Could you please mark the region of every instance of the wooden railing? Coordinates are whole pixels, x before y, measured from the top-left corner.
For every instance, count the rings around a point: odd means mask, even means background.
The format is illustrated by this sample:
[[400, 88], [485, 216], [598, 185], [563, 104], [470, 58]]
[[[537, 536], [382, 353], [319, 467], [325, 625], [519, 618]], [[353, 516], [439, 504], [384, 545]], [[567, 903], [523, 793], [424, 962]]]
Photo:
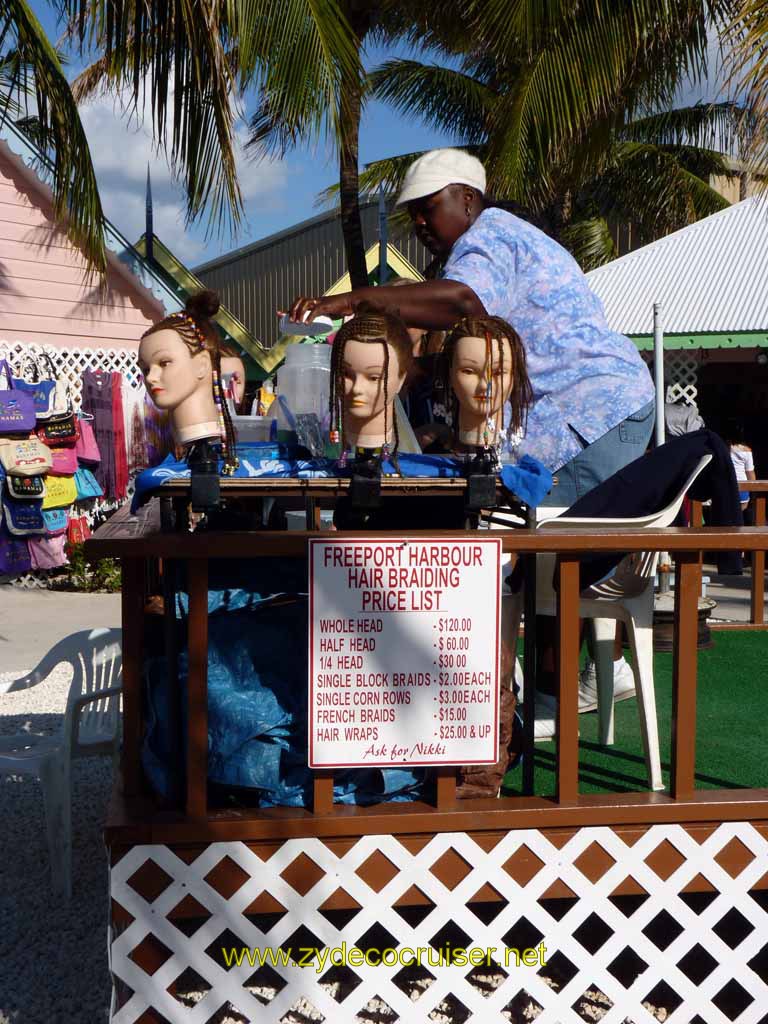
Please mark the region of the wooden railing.
[[[751, 555], [751, 583], [749, 627], [760, 629], [768, 629], [768, 624], [765, 620], [765, 584], [766, 556], [764, 550], [752, 550]], [[753, 509], [755, 527], [765, 527], [767, 522], [766, 509], [768, 498], [768, 480], [739, 481], [739, 490], [749, 492], [751, 496], [751, 505]], [[703, 524], [703, 510], [701, 502], [692, 501], [691, 525], [699, 529]]]
[[[556, 553], [559, 590], [557, 615], [559, 728], [557, 738], [556, 792], [553, 799], [534, 795], [493, 799], [456, 800], [455, 769], [439, 769], [436, 807], [422, 803], [381, 804], [367, 808], [333, 805], [333, 774], [318, 771], [314, 785], [314, 810], [291, 808], [230, 812], [207, 808], [207, 685], [208, 562], [211, 557], [239, 560], [264, 556], [306, 557], [309, 533], [299, 531], [207, 534], [154, 534], [126, 539], [98, 532], [88, 543], [89, 557], [120, 557], [123, 561], [124, 724], [123, 783], [126, 801], [120, 816], [125, 825], [133, 823], [141, 841], [169, 841], [375, 834], [391, 831], [396, 819], [398, 832], [451, 831], [472, 827], [496, 829], [597, 824], [713, 821], [768, 817], [768, 790], [695, 790], [696, 747], [697, 610], [703, 551], [743, 550], [766, 557], [768, 529], [734, 528], [628, 530], [616, 528], [547, 532], [530, 530], [489, 531], [483, 536], [500, 538], [503, 550], [523, 556], [546, 552]], [[579, 559], [585, 552], [671, 551], [676, 568], [674, 627], [671, 779], [669, 793], [578, 794], [578, 751]], [[188, 570], [189, 609], [188, 626], [189, 662], [185, 813], [159, 810], [146, 795], [140, 766], [142, 669], [144, 646], [144, 584], [149, 561], [160, 558], [186, 561]], [[392, 533], [333, 533], [334, 538], [392, 539]], [[445, 530], [434, 535], [446, 540], [467, 535]], [[403, 537], [424, 538], [424, 532], [403, 533]]]

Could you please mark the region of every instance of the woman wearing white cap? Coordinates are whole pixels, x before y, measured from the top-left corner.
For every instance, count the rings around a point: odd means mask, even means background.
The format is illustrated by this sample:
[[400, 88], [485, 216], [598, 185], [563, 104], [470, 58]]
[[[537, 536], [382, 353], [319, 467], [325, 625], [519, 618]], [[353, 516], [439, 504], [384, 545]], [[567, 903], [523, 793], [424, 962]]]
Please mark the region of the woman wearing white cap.
[[[546, 503], [566, 507], [646, 450], [654, 420], [653, 383], [633, 343], [608, 327], [601, 305], [572, 256], [549, 236], [525, 221], [501, 209], [485, 205], [486, 176], [482, 162], [462, 151], [442, 148], [425, 154], [409, 166], [397, 204], [406, 204], [418, 238], [435, 255], [445, 260], [441, 278], [398, 288], [395, 300], [401, 316], [410, 326], [444, 330], [467, 315], [496, 315], [512, 323], [524, 342], [534, 398], [519, 454], [530, 453], [557, 474], [557, 482]], [[336, 317], [351, 313], [354, 303], [383, 297], [378, 289], [363, 288], [331, 297], [297, 298], [291, 308], [291, 319], [302, 320], [324, 314]]]

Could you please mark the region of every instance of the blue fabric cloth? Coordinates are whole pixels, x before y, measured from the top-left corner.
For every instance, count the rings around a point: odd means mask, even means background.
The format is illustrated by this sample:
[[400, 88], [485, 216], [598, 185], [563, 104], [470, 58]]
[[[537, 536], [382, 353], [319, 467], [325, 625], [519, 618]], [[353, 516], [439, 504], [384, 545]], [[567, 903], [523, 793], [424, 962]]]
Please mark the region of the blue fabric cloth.
[[[279, 478], [292, 477], [302, 479], [343, 476], [350, 472], [339, 469], [334, 461], [326, 459], [300, 460], [290, 458], [282, 447], [263, 442], [249, 445], [238, 445], [239, 467], [234, 476], [240, 478], [274, 477]], [[403, 477], [454, 478], [463, 475], [462, 464], [448, 455], [398, 454], [398, 465]], [[507, 485], [523, 500], [532, 505], [537, 505], [552, 483], [543, 466], [534, 459], [520, 460], [519, 465], [505, 468], [517, 470], [507, 478], [516, 480], [515, 486]], [[132, 512], [141, 506], [159, 486], [168, 480], [188, 477], [190, 471], [186, 464], [168, 456], [160, 465], [143, 471], [136, 478]], [[397, 469], [390, 459], [382, 463], [383, 473], [397, 475]], [[547, 478], [549, 482], [542, 493], [542, 487]]]
[[[309, 769], [307, 746], [308, 611], [306, 594], [294, 594], [275, 604], [273, 591], [306, 583], [306, 561], [267, 559], [237, 565], [211, 562], [209, 603], [208, 686], [208, 780], [220, 786], [248, 790], [260, 806], [311, 806], [313, 774]], [[149, 780], [159, 793], [170, 798], [181, 777], [181, 764], [173, 764], [169, 673], [164, 656], [156, 653], [145, 658], [146, 732], [142, 761]], [[335, 801], [360, 804], [421, 798], [428, 778], [424, 769], [352, 769], [335, 773]], [[180, 594], [177, 606], [182, 729], [186, 735], [188, 657], [185, 645], [188, 596]]]
[[552, 475], [546, 467], [530, 456], [524, 455], [518, 465], [504, 465], [500, 473], [503, 485], [529, 506], [534, 508], [540, 505], [552, 487], [553, 481]]
[[443, 277], [469, 285], [489, 313], [504, 318], [517, 330], [526, 348], [528, 369], [534, 392], [534, 403], [529, 413], [526, 434], [516, 452], [531, 454], [555, 472], [583, 449], [573, 430], [591, 444], [654, 397], [651, 376], [631, 341], [608, 327], [601, 304], [573, 257], [554, 240], [530, 224], [501, 209], [486, 209], [456, 242], [444, 267]]

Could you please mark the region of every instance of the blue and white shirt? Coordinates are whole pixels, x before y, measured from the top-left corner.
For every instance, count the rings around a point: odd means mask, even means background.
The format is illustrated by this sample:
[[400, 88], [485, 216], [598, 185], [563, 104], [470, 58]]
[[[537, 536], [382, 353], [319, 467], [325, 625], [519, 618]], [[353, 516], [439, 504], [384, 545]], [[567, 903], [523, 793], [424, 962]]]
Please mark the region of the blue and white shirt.
[[526, 435], [517, 449], [517, 455], [530, 454], [554, 472], [584, 449], [576, 434], [591, 444], [655, 397], [650, 374], [631, 340], [609, 328], [601, 304], [575, 260], [565, 249], [539, 229], [502, 209], [490, 208], [482, 212], [471, 227], [455, 242], [442, 276], [465, 284], [473, 290], [489, 315], [501, 316], [515, 328], [524, 343], [534, 400], [528, 416]]

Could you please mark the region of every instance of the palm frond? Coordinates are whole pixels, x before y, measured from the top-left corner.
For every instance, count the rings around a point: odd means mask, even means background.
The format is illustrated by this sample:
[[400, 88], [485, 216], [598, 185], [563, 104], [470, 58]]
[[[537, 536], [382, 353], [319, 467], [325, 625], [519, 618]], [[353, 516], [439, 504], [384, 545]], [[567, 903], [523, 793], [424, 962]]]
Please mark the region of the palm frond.
[[573, 221], [561, 233], [560, 240], [571, 253], [585, 272], [603, 265], [616, 257], [617, 253], [613, 237], [607, 220], [599, 215]]
[[368, 77], [368, 91], [371, 96], [389, 104], [406, 116], [423, 118], [431, 125], [457, 137], [467, 144], [479, 144], [486, 135], [488, 117], [497, 100], [497, 94], [481, 82], [471, 76], [456, 70], [432, 64], [423, 64], [417, 61], [400, 59], [388, 61], [372, 70]]
[[[51, 161], [51, 182], [55, 215], [64, 225], [69, 237], [83, 252], [90, 266], [100, 274], [105, 270], [104, 218], [91, 156], [76, 105], [56, 52], [26, 0], [3, 0], [0, 10], [0, 48], [13, 39], [16, 59], [6, 96], [12, 96], [14, 89], [32, 92], [35, 101], [37, 141]], [[3, 116], [9, 116], [7, 100]]]
[[619, 131], [620, 137], [628, 140], [647, 141], [660, 145], [689, 146], [735, 152], [741, 148], [750, 127], [748, 113], [743, 104], [725, 101], [718, 103], [678, 107], [633, 120]]
[[[420, 151], [384, 159], [370, 163], [360, 174], [360, 193], [376, 191], [383, 186], [385, 192], [398, 192], [407, 169], [411, 162], [424, 154]], [[315, 205], [324, 206], [338, 202], [340, 188], [337, 182], [318, 194]]]
[[727, 28], [725, 37], [730, 47], [727, 87], [743, 98], [752, 119], [754, 127], [744, 153], [749, 169], [758, 175], [764, 191], [766, 185], [765, 168], [768, 162], [768, 6], [760, 0], [738, 0], [734, 15]]

